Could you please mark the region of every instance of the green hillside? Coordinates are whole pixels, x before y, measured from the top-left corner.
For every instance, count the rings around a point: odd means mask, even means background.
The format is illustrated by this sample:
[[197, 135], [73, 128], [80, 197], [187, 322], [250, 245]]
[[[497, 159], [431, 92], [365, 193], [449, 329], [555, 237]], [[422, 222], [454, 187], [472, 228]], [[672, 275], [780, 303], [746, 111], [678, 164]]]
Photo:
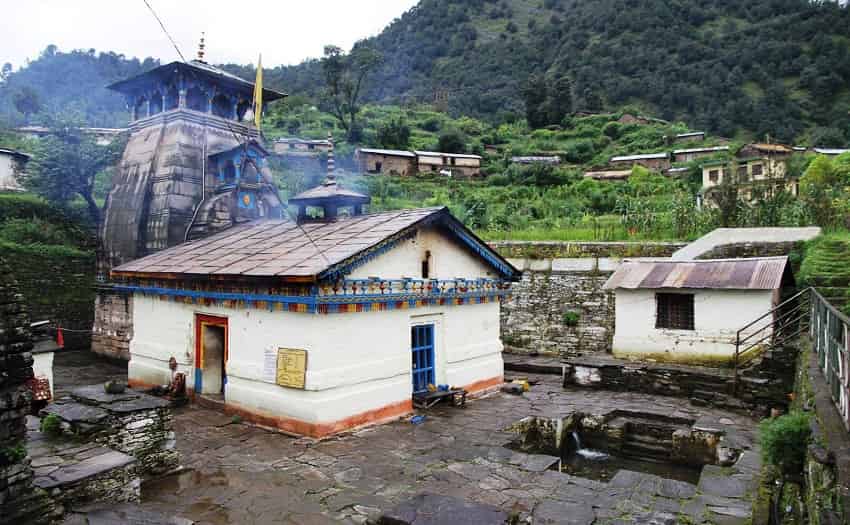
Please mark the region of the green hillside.
[[[630, 103], [664, 119], [686, 121], [693, 127], [729, 137], [770, 135], [778, 140], [843, 144], [848, 138], [850, 94], [847, 87], [850, 80], [850, 12], [831, 3], [802, 0], [769, 0], [745, 3], [728, 0], [677, 1], [575, 0], [425, 0], [388, 26], [381, 34], [359, 45], [372, 45], [384, 56], [384, 64], [370, 82], [368, 95], [371, 101], [402, 103], [429, 103], [444, 95], [452, 113], [475, 116], [498, 123], [524, 116], [522, 89], [532, 74], [570, 80], [575, 109], [614, 110]], [[291, 93], [314, 95], [320, 66], [314, 61], [291, 68], [277, 68], [268, 77], [287, 86]]]

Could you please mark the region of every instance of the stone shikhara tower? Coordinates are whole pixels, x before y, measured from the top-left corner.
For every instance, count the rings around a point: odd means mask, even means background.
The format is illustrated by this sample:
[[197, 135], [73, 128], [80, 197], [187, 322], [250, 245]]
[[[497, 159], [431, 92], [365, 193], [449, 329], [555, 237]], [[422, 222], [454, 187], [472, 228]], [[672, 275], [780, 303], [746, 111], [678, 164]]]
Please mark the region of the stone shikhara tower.
[[[132, 332], [132, 298], [113, 291], [107, 282], [110, 268], [165, 248], [224, 229], [237, 222], [267, 216], [279, 218], [282, 207], [266, 164], [268, 153], [260, 142], [259, 132], [253, 124], [253, 83], [206, 64], [201, 50], [197, 60], [171, 63], [108, 86], [124, 95], [131, 112], [130, 135], [106, 202], [100, 233], [102, 247], [98, 260], [98, 278], [102, 284], [97, 295], [92, 341], [93, 352], [128, 359], [128, 347]], [[282, 93], [264, 89], [263, 103], [285, 97]]]

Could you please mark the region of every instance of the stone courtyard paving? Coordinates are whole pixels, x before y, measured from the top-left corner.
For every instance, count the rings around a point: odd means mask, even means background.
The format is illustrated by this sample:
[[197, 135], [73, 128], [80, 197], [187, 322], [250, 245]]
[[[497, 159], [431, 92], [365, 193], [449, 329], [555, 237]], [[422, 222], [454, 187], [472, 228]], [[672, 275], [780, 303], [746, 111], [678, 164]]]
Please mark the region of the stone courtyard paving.
[[[462, 500], [495, 506], [523, 521], [537, 524], [694, 523], [746, 523], [751, 514], [749, 496], [754, 493], [760, 464], [754, 441], [754, 421], [744, 416], [690, 405], [685, 399], [591, 390], [563, 390], [557, 376], [533, 376], [539, 383], [521, 397], [500, 393], [469, 402], [466, 408], [439, 407], [425, 412], [425, 421], [417, 426], [405, 420], [366, 429], [319, 442], [290, 437], [240, 423], [214, 410], [190, 406], [174, 410], [178, 449], [186, 472], [143, 484], [141, 507], [122, 505], [112, 512], [158, 513], [210, 524], [279, 523], [283, 524], [366, 523], [396, 505], [422, 493], [451, 496]], [[555, 457], [516, 452], [502, 446], [517, 437], [504, 429], [526, 416], [563, 417], [575, 411], [603, 414], [615, 409], [641, 411], [696, 420], [701, 424], [718, 426], [726, 431], [726, 440], [745, 452], [733, 467], [705, 466], [698, 486], [622, 469], [607, 484], [548, 469]], [[57, 371], [57, 377], [73, 381], [74, 371]], [[460, 515], [456, 523], [467, 523]], [[107, 375], [115, 370], [102, 368]]]

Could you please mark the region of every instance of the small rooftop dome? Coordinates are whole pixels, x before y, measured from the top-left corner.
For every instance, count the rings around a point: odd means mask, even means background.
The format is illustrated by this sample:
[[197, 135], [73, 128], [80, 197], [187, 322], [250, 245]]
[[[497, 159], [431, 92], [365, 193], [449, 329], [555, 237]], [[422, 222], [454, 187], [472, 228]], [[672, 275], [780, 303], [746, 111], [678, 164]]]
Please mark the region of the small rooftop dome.
[[[339, 208], [352, 207], [351, 216], [363, 215], [363, 205], [371, 202], [370, 197], [341, 187], [334, 178], [329, 177], [323, 184], [300, 193], [288, 200], [289, 204], [298, 207], [298, 222], [309, 221], [336, 221], [339, 214]], [[307, 212], [307, 207], [320, 208], [324, 211], [321, 217], [310, 217]]]

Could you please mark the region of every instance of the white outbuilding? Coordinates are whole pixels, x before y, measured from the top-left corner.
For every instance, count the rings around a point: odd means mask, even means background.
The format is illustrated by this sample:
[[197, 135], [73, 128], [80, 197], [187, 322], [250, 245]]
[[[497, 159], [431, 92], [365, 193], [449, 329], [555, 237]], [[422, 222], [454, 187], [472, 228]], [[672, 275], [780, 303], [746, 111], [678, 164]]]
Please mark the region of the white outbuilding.
[[[697, 364], [723, 364], [734, 359], [738, 331], [769, 312], [780, 303], [782, 290], [794, 282], [786, 256], [757, 258], [712, 260], [625, 260], [603, 287], [615, 293], [615, 332], [613, 340], [613, 355], [620, 357]], [[756, 323], [751, 330], [761, 329], [770, 323], [769, 319], [765, 322]], [[741, 334], [745, 338], [750, 333], [746, 330]]]
[[501, 299], [509, 293], [510, 284], [520, 273], [452, 216], [445, 207], [362, 214], [367, 197], [341, 189], [332, 180], [289, 201], [299, 208], [299, 221], [267, 220], [241, 224], [205, 239], [173, 247], [113, 269], [113, 278], [124, 280], [119, 288], [133, 294], [133, 327], [128, 374], [132, 386], [166, 385], [175, 371], [184, 373], [191, 393], [220, 401], [225, 411], [291, 433], [319, 437], [371, 423], [386, 421], [412, 412], [412, 395], [427, 391], [430, 385], [450, 385], [473, 393], [493, 389], [503, 382], [499, 315]]

